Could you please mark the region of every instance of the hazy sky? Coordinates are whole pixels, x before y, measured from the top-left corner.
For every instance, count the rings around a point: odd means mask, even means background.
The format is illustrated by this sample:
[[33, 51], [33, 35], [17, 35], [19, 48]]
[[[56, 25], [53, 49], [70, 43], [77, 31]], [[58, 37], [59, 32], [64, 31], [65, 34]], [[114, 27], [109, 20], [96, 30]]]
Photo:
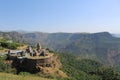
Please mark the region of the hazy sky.
[[4, 31], [17, 30], [33, 31], [52, 32], [95, 32], [108, 31], [112, 33], [120, 33], [120, 0], [0, 0], [0, 30]]

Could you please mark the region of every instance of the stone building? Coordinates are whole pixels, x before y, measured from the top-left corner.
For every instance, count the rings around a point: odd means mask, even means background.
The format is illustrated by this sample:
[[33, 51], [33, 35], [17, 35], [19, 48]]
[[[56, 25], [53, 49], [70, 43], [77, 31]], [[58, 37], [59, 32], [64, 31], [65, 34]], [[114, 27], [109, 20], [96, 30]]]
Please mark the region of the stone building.
[[14, 66], [12, 67], [16, 67], [14, 68], [25, 70], [33, 73], [34, 72], [40, 71], [42, 67], [52, 67], [53, 64], [52, 64], [54, 60], [54, 56], [53, 53], [48, 53], [50, 52], [45, 49], [44, 50], [39, 42], [36, 47], [37, 48], [33, 48], [30, 46], [27, 47], [26, 50], [21, 51], [23, 50], [18, 51], [20, 50], [12, 51], [14, 50], [9, 50], [7, 55], [8, 59], [12, 59], [13, 61], [12, 65]]
[[17, 57], [24, 56], [24, 54], [25, 56], [24, 51], [20, 50], [9, 50], [7, 55], [7, 59], [13, 59]]

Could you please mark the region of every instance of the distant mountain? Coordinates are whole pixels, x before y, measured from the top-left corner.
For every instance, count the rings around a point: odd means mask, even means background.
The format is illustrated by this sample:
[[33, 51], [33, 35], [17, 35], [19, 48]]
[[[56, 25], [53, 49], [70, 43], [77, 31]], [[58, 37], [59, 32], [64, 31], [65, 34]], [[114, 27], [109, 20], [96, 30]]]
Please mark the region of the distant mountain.
[[115, 37], [120, 38], [120, 34], [111, 34]]
[[46, 48], [48, 48], [55, 51], [65, 53], [69, 53], [76, 54], [81, 57], [86, 58], [90, 58], [99, 60], [103, 62], [108, 65], [115, 66], [119, 66], [120, 64], [120, 38], [115, 37], [109, 33], [107, 32], [95, 33], [89, 34], [91, 33], [44, 33], [40, 32], [26, 33], [21, 33], [17, 32], [13, 31], [15, 32], [0, 32], [0, 35], [7, 39], [13, 40], [18, 42], [31, 44], [31, 45], [35, 46], [37, 42], [41, 42], [42, 45]]

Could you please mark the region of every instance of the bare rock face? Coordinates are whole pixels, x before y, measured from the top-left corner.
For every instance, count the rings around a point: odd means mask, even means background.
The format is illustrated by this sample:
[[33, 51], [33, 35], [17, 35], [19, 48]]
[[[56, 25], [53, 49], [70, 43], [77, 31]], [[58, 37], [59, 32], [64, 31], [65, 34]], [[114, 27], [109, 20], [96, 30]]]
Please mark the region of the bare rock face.
[[[69, 76], [66, 75], [66, 73], [63, 72], [62, 70], [59, 69], [62, 67], [62, 65], [59, 59], [58, 55], [55, 55], [53, 57], [54, 60], [52, 61], [51, 67], [42, 67], [40, 68], [42, 70], [39, 72], [40, 75], [45, 76], [45, 75], [48, 75], [48, 76], [50, 75], [50, 76], [53, 76], [53, 77], [62, 77], [62, 78], [65, 78]], [[41, 73], [43, 73], [41, 74]], [[40, 67], [40, 66], [39, 66]], [[44, 75], [43, 75], [44, 74]]]

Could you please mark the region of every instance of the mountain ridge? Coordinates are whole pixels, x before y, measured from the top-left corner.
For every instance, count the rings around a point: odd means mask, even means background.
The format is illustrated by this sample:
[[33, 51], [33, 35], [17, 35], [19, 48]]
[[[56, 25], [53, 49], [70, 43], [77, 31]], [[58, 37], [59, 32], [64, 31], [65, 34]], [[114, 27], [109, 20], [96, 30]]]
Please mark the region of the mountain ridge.
[[0, 35], [7, 39], [8, 39], [19, 42], [23, 43], [32, 44], [30, 45], [35, 46], [37, 42], [39, 42], [46, 48], [50, 48], [48, 49], [53, 50], [57, 52], [66, 53], [70, 53], [75, 54], [84, 58], [98, 59], [99, 60], [108, 65], [115, 66], [119, 66], [120, 58], [120, 38], [117, 38], [112, 35], [108, 32], [90, 33], [46, 33], [40, 32], [24, 33], [20, 33], [16, 31], [12, 32], [0, 32]]

